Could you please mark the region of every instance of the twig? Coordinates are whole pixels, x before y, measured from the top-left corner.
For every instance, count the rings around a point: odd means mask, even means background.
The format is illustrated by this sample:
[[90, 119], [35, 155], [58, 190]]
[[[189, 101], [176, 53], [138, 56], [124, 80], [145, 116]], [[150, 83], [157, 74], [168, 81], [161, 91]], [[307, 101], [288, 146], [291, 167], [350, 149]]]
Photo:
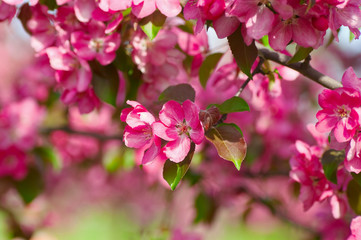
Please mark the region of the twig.
[[[260, 57], [259, 62], [255, 69], [252, 73], [252, 76], [261, 72], [261, 67], [264, 61], [264, 60], [265, 59], [261, 58]], [[235, 95], [235, 96], [239, 96], [241, 94], [252, 78], [248, 77], [246, 81], [243, 83], [241, 87]]]
[[116, 140], [122, 140], [122, 136], [120, 135], [105, 135], [93, 132], [88, 132], [75, 130], [67, 126], [61, 126], [63, 127], [50, 128], [46, 128], [41, 130], [42, 133], [47, 134], [48, 134], [55, 131], [62, 131], [73, 134], [77, 134], [91, 137], [95, 138], [101, 141]]
[[297, 71], [308, 78], [320, 84], [325, 87], [330, 89], [334, 89], [342, 87], [342, 84], [334, 79], [321, 73], [313, 68], [308, 64], [304, 64], [301, 62], [294, 63], [288, 64], [288, 62], [291, 58], [290, 57], [280, 53], [275, 52], [263, 47], [259, 46], [258, 47], [260, 56], [264, 58], [288, 67]]

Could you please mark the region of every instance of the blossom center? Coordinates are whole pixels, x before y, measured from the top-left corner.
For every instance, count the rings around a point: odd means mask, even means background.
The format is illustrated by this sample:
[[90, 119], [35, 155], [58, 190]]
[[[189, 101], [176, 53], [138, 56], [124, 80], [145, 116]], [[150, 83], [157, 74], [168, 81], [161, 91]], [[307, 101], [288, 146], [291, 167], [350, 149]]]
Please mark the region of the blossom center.
[[344, 106], [342, 106], [336, 109], [336, 114], [341, 118], [347, 118], [349, 115], [350, 111], [346, 109], [346, 107]]
[[92, 39], [90, 42], [90, 48], [95, 51], [98, 52], [99, 52], [103, 49], [104, 41], [103, 39]]
[[187, 124], [184, 122], [181, 123], [176, 125], [177, 131], [179, 135], [186, 134], [187, 134], [190, 129], [189, 125], [188, 127]]

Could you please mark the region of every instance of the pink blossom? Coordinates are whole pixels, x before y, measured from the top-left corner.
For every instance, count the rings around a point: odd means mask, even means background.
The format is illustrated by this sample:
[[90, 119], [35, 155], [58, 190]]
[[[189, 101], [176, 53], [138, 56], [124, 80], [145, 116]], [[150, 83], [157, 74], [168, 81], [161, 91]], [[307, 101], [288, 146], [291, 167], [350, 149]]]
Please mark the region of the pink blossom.
[[106, 12], [109, 12], [109, 10], [117, 11], [122, 10], [124, 10], [130, 7], [131, 7], [132, 1], [133, 0], [121, 0], [123, 1], [115, 0], [100, 0], [99, 4], [99, 8]]
[[153, 134], [153, 130], [152, 125], [155, 121], [154, 116], [143, 106], [137, 102], [128, 100], [127, 103], [133, 107], [124, 109], [123, 110], [120, 117], [122, 121], [126, 122], [128, 125], [125, 127], [123, 136], [124, 142], [127, 147], [136, 148], [144, 148], [145, 152], [142, 161], [142, 165], [152, 161], [160, 152], [160, 139]]
[[114, 60], [116, 56], [115, 52], [119, 48], [120, 42], [120, 34], [116, 33], [108, 35], [109, 36], [105, 35], [105, 27], [104, 23], [96, 21], [92, 21], [87, 25], [88, 29], [88, 34], [83, 31], [76, 31], [71, 34], [71, 42], [75, 52], [79, 57], [85, 60], [91, 60], [96, 59], [103, 65], [108, 65]]
[[259, 39], [268, 34], [272, 29], [274, 18], [274, 14], [262, 1], [254, 0], [249, 1], [243, 0], [232, 0], [232, 5], [228, 6], [227, 11], [228, 15], [235, 16], [244, 24], [247, 29], [247, 35], [253, 39]]
[[4, 2], [0, 2], [0, 21], [4, 21], [7, 20], [11, 21], [14, 16], [15, 16], [16, 12], [16, 7], [14, 6], [12, 6]]
[[59, 153], [65, 166], [68, 166], [73, 163], [78, 163], [88, 158], [94, 158], [99, 151], [99, 144], [98, 140], [94, 138], [81, 135], [69, 134], [65, 132], [61, 131], [55, 131], [51, 133], [50, 138], [51, 142]]
[[359, 216], [352, 219], [350, 227], [351, 231], [351, 234], [347, 240], [361, 240], [361, 216]]
[[346, 159], [344, 163], [345, 164], [345, 168], [350, 172], [354, 172], [357, 174], [361, 172], [361, 134], [357, 133], [350, 141], [348, 146], [346, 148]]
[[328, 182], [323, 172], [321, 163], [319, 159], [322, 153], [318, 147], [311, 147], [307, 144], [301, 141], [296, 141], [296, 148], [297, 152], [296, 155], [291, 158], [290, 163], [291, 167], [290, 178], [301, 184], [300, 199], [303, 203], [304, 209], [305, 211], [309, 209], [315, 202], [321, 201], [326, 197], [330, 196]]
[[167, 141], [169, 141], [162, 150], [170, 160], [177, 163], [183, 161], [190, 149], [191, 139], [194, 143], [199, 144], [203, 141], [204, 135], [204, 130], [199, 119], [199, 108], [194, 103], [187, 99], [182, 105], [175, 101], [171, 100], [164, 104], [159, 114], [160, 121], [153, 123], [154, 134]]
[[61, 99], [63, 103], [68, 105], [77, 103], [79, 111], [82, 114], [88, 113], [100, 105], [100, 101], [98, 97], [96, 96], [94, 91], [92, 88], [88, 88], [88, 89], [82, 92], [78, 92], [77, 89], [73, 88], [74, 89], [65, 89], [61, 95]]
[[[150, 15], [157, 9], [163, 14], [168, 17], [174, 17], [176, 16], [181, 12], [182, 8], [180, 4], [179, 0], [133, 0], [132, 10], [133, 14], [139, 18], [143, 18]], [[115, 1], [117, 0], [112, 0]], [[116, 9], [111, 9], [114, 10]]]
[[89, 65], [86, 61], [76, 57], [74, 53], [62, 47], [51, 47], [46, 49], [46, 52], [49, 58], [51, 67], [56, 70], [56, 79], [64, 88], [69, 89], [75, 89], [79, 92], [83, 92], [88, 89], [92, 78], [92, 73]]
[[223, 38], [228, 36], [232, 34], [239, 26], [239, 22], [236, 18], [232, 17], [227, 17], [224, 13], [226, 6], [224, 0], [189, 0], [185, 6], [184, 11], [184, 16], [186, 20], [194, 19], [198, 20], [195, 29], [195, 33], [200, 33], [206, 21], [210, 20], [214, 21], [214, 27], [219, 38]]
[[12, 146], [16, 146], [17, 149], [24, 150], [28, 150], [34, 147], [36, 143], [37, 137], [37, 132], [45, 116], [44, 108], [40, 107], [33, 99], [28, 98], [21, 101], [12, 103], [4, 107], [0, 112], [0, 149], [6, 149]]
[[31, 45], [35, 51], [39, 52], [48, 47], [52, 45], [55, 41], [57, 37], [56, 31], [52, 23], [50, 22], [51, 18], [47, 13], [47, 7], [40, 5], [35, 6], [30, 8], [32, 12], [31, 19], [27, 23], [28, 29], [32, 32], [31, 39]]
[[338, 40], [338, 36], [337, 29], [339, 29], [342, 25], [347, 26], [350, 28], [351, 32], [353, 32], [356, 36], [357, 39], [360, 35], [360, 31], [357, 29], [361, 27], [361, 11], [359, 7], [360, 3], [356, 0], [351, 0], [349, 1], [345, 1], [341, 4], [337, 4], [336, 6], [331, 6], [330, 8], [329, 19], [329, 25], [336, 39], [337, 40]]
[[15, 147], [11, 147], [7, 149], [1, 149], [0, 152], [0, 177], [9, 176], [10, 176], [16, 179], [21, 179], [25, 176], [27, 171], [26, 164], [26, 156], [24, 152], [20, 150]]
[[360, 93], [354, 90], [350, 89], [343, 88], [336, 90], [331, 90], [325, 89], [319, 96], [319, 104], [323, 109], [317, 112], [316, 116], [319, 122], [316, 125], [316, 129], [321, 132], [327, 132], [333, 130], [335, 137], [338, 142], [345, 142], [351, 140], [356, 131], [356, 129], [359, 125], [359, 115], [361, 103]]

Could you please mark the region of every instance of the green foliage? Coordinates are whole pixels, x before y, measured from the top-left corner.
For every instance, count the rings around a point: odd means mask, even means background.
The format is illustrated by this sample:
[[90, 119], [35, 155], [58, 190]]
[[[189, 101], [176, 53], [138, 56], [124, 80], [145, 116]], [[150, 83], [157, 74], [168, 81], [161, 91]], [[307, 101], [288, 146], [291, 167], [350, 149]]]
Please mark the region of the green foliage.
[[237, 125], [233, 124], [223, 123], [215, 127], [210, 128], [206, 133], [206, 137], [216, 148], [219, 156], [224, 159], [233, 162], [237, 170], [240, 170], [241, 164], [244, 159], [246, 155], [247, 149], [247, 145], [240, 129]]
[[303, 60], [306, 59], [313, 50], [313, 48], [311, 47], [307, 48], [301, 47], [300, 46], [294, 55], [288, 62], [287, 64], [295, 63]]
[[220, 59], [223, 55], [222, 53], [215, 53], [206, 57], [206, 58], [203, 62], [199, 70], [199, 79], [202, 86], [203, 87], [205, 88], [207, 84], [209, 78], [211, 74], [217, 65]]
[[242, 71], [244, 73], [250, 78], [252, 78], [251, 69], [252, 66], [256, 59], [258, 55], [258, 51], [255, 45], [254, 40], [248, 47], [247, 45], [244, 41], [241, 31], [241, 25], [234, 33], [227, 38], [229, 43], [230, 48], [238, 66]]
[[332, 149], [330, 149], [325, 152], [322, 156], [321, 161], [326, 178], [332, 182], [336, 184], [337, 184], [337, 170], [339, 165], [344, 161], [345, 157], [345, 152], [343, 151], [339, 151]]
[[47, 6], [49, 10], [54, 10], [58, 8], [59, 7], [56, 2], [56, 0], [40, 0], [39, 3]]
[[210, 196], [202, 192], [196, 197], [195, 202], [196, 216], [194, 220], [195, 223], [203, 222], [210, 223], [213, 221], [216, 212], [217, 206], [215, 200]]
[[188, 154], [184, 160], [182, 162], [178, 163], [173, 162], [168, 159], [164, 165], [163, 172], [163, 177], [167, 182], [170, 186], [172, 190], [174, 190], [185, 175], [189, 168], [195, 149], [195, 145], [196, 144], [192, 143]]
[[46, 163], [50, 163], [55, 171], [59, 171], [62, 169], [63, 165], [63, 163], [59, 153], [52, 147], [50, 146], [42, 146], [40, 147], [36, 147], [33, 151], [35, 155], [39, 157]]
[[357, 174], [353, 172], [351, 174], [353, 178], [354, 182], [355, 180], [361, 187], [361, 173]]
[[171, 86], [166, 89], [161, 93], [159, 97], [159, 101], [165, 102], [170, 100], [174, 100], [181, 103], [188, 99], [194, 102], [196, 93], [192, 86], [188, 84], [179, 84], [177, 85]]
[[348, 202], [350, 206], [357, 215], [361, 215], [361, 187], [355, 180], [351, 180], [348, 185], [347, 188], [347, 194]]
[[152, 40], [156, 37], [158, 33], [161, 28], [162, 27], [154, 25], [150, 20], [148, 23], [142, 26], [141, 27], [141, 28], [144, 32], [149, 38], [151, 40]]
[[236, 112], [249, 111], [251, 111], [250, 110], [249, 106], [245, 100], [239, 97], [235, 96], [227, 100], [221, 104], [216, 104], [217, 108], [219, 109], [220, 113], [225, 114]]
[[45, 186], [43, 177], [38, 169], [32, 168], [29, 169], [26, 177], [20, 181], [15, 182], [15, 185], [18, 192], [24, 201], [25, 203], [29, 203], [33, 201], [39, 194], [43, 192]]
[[100, 65], [97, 61], [92, 61], [90, 64], [93, 74], [92, 84], [95, 92], [98, 97], [103, 101], [116, 107], [116, 102], [119, 85], [119, 77], [118, 72], [116, 67], [112, 64], [105, 66]]

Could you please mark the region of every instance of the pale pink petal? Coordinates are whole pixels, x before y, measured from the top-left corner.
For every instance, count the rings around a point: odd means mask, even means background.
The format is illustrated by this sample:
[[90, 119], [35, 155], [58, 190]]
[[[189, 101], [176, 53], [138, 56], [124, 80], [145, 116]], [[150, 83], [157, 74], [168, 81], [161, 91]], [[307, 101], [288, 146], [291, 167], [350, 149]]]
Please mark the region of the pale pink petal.
[[167, 141], [175, 141], [177, 138], [178, 140], [178, 134], [177, 130], [174, 126], [170, 127], [165, 126], [163, 123], [159, 122], [156, 122], [152, 124], [152, 126], [154, 135], [155, 135]]
[[291, 41], [292, 37], [292, 31], [291, 26], [287, 25], [282, 22], [279, 22], [273, 29], [270, 33], [269, 36], [269, 41], [270, 45], [273, 49], [278, 50], [280, 51], [285, 49], [288, 43]]
[[268, 34], [271, 30], [274, 19], [274, 14], [264, 5], [261, 6], [257, 8], [257, 12], [247, 20], [246, 25], [248, 35], [252, 38], [257, 40]]
[[80, 61], [81, 65], [81, 68], [77, 70], [77, 90], [80, 92], [87, 90], [91, 82], [92, 77], [92, 73], [90, 67], [86, 61]]
[[359, 217], [356, 217], [352, 220], [350, 228], [351, 228], [351, 232], [352, 234], [357, 240], [361, 239], [361, 216], [357, 216]]
[[177, 140], [167, 143], [163, 151], [166, 156], [172, 161], [176, 163], [178, 163], [184, 160], [184, 159], [187, 155], [190, 149], [190, 140], [185, 134], [181, 134]]
[[143, 18], [150, 15], [151, 14], [156, 10], [155, 0], [144, 0], [143, 2], [137, 5], [133, 5], [132, 10], [133, 14], [137, 17], [139, 18]]
[[345, 72], [342, 77], [342, 80], [341, 80], [343, 87], [354, 89], [361, 93], [361, 79], [358, 78], [354, 71], [352, 67], [349, 67]]
[[77, 18], [80, 22], [89, 22], [92, 16], [92, 12], [95, 10], [96, 6], [95, 1], [93, 0], [75, 0], [74, 8], [75, 14]]
[[170, 17], [174, 17], [178, 15], [181, 12], [182, 8], [179, 2], [179, 0], [156, 0], [156, 5], [160, 12], [164, 14], [165, 16]]

